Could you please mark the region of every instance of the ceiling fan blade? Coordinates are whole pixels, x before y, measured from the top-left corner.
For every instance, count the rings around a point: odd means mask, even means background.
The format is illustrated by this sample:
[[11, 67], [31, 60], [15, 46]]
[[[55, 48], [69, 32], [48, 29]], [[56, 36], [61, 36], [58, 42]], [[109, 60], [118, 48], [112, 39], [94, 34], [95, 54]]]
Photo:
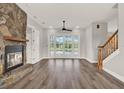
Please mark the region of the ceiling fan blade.
[[66, 28], [62, 28], [62, 30], [66, 30]]
[[73, 30], [67, 29], [65, 30], [67, 31], [71, 31]]
[[62, 30], [65, 31], [63, 30], [68, 31], [73, 31], [69, 29], [66, 29], [65, 26], [65, 20], [63, 20], [63, 26]]

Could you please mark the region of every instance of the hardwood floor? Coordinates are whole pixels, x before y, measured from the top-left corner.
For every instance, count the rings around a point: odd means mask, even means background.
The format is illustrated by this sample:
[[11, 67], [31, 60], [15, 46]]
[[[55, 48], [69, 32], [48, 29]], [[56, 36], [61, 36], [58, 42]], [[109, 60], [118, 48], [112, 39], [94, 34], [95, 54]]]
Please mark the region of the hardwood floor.
[[119, 88], [124, 88], [124, 83], [123, 83], [110, 75], [107, 73], [103, 71], [102, 72], [98, 72], [98, 71], [94, 65], [90, 63], [85, 60], [81, 60], [61, 59], [52, 60], [52, 59], [50, 60], [44, 60], [34, 65], [34, 69], [32, 73], [24, 77], [23, 79], [12, 85], [7, 87], [7, 88], [22, 89], [58, 89], [95, 89], [110, 88], [108, 89], [114, 88], [118, 89]]

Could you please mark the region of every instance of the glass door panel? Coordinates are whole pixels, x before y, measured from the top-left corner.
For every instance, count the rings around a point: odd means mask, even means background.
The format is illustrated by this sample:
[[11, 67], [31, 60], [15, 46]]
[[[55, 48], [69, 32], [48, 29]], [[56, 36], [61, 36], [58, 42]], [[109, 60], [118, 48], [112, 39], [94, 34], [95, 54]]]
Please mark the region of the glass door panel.
[[64, 48], [63, 50], [64, 46], [63, 48], [64, 44], [64, 37], [62, 36], [56, 36], [55, 38], [56, 44], [55, 42], [56, 45], [55, 46], [56, 56], [63, 56], [64, 52], [63, 53]]
[[64, 44], [65, 48], [64, 50], [65, 54], [65, 57], [71, 56], [73, 49], [72, 40], [72, 36], [64, 36], [64, 40], [65, 40]]
[[54, 36], [50, 36], [50, 45], [49, 46], [50, 56], [54, 56], [54, 47], [55, 49], [54, 44]]

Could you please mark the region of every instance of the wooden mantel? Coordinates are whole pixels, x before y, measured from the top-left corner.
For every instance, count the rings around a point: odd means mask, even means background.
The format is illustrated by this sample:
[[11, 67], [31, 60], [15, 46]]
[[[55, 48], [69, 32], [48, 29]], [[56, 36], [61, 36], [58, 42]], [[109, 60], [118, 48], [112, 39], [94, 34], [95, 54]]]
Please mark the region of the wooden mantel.
[[20, 42], [25, 42], [30, 41], [22, 38], [10, 36], [3, 36], [3, 39], [11, 41]]

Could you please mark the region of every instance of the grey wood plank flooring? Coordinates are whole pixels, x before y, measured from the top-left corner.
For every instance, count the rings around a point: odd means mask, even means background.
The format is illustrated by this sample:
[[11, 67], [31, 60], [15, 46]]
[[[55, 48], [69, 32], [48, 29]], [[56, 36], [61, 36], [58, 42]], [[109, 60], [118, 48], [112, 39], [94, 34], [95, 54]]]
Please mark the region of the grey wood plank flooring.
[[124, 83], [120, 81], [114, 77], [107, 73], [103, 71], [99, 72], [94, 65], [85, 60], [81, 60], [75, 59], [77, 60], [69, 59], [52, 59], [48, 60], [44, 60], [38, 63], [33, 66], [34, 69], [32, 73], [29, 74], [19, 81], [14, 84], [11, 85], [5, 88], [14, 89], [121, 89], [119, 88], [123, 89], [124, 87]]

